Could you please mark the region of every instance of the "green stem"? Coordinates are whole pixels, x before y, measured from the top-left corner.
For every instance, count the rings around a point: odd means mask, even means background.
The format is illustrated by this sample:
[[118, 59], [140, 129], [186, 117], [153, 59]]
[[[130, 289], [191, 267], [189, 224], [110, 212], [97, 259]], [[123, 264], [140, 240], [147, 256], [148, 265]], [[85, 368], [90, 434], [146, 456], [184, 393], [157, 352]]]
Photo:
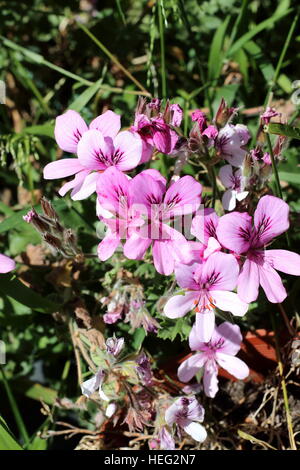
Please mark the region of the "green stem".
[[265, 107], [269, 100], [270, 94], [272, 93], [274, 89], [277, 82], [282, 65], [284, 59], [288, 48], [298, 20], [299, 16], [299, 12], [298, 12], [295, 17], [292, 23], [287, 36], [280, 55], [274, 74], [273, 79], [270, 85], [265, 101]]
[[147, 95], [151, 96], [140, 82], [121, 64], [117, 58], [117, 57], [112, 54], [104, 45], [99, 39], [95, 37], [93, 33], [84, 25], [78, 21], [77, 20], [77, 25], [84, 31], [86, 35], [90, 37], [92, 40], [109, 58], [134, 84], [143, 92], [149, 94]]
[[165, 47], [164, 28], [163, 15], [161, 2], [160, 0], [158, 7], [159, 30], [160, 40], [161, 65], [161, 72], [162, 92], [162, 96], [165, 100], [167, 97], [167, 83], [166, 70], [165, 51]]
[[272, 145], [270, 137], [268, 133], [265, 133], [266, 137], [269, 151], [271, 159], [273, 172], [275, 177], [276, 186], [276, 190], [277, 196], [283, 199], [282, 191], [281, 189], [279, 177], [277, 167], [274, 156]]
[[23, 440], [25, 445], [26, 445], [30, 442], [30, 438], [23, 420], [16, 401], [14, 397], [9, 384], [6, 378], [6, 376], [3, 368], [2, 367], [0, 368], [3, 382], [8, 398], [14, 417], [19, 430], [20, 436], [21, 436]]
[[289, 407], [288, 395], [285, 378], [283, 372], [283, 365], [281, 357], [276, 328], [275, 322], [273, 316], [271, 316], [271, 319], [275, 335], [275, 342], [277, 359], [280, 377], [281, 379], [281, 384], [283, 395], [284, 405], [289, 436], [290, 446], [292, 450], [297, 450], [294, 435], [293, 429], [292, 420]]
[[[282, 199], [283, 199], [283, 196], [280, 183], [277, 166], [276, 164], [274, 155], [271, 141], [270, 136], [268, 132], [265, 133], [266, 137], [269, 151], [271, 159], [273, 172], [275, 177], [276, 195]], [[290, 241], [288, 233], [286, 232], [285, 234], [287, 242], [288, 247], [290, 247]]]

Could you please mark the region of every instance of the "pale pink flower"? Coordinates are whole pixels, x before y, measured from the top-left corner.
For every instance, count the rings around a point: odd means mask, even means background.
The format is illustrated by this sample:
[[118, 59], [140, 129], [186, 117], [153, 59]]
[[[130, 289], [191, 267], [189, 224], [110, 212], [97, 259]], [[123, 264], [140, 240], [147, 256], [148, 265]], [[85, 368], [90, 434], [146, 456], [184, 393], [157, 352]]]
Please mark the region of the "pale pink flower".
[[74, 111], [68, 111], [56, 119], [55, 134], [58, 145], [64, 150], [78, 154], [78, 158], [61, 159], [50, 163], [44, 168], [44, 179], [57, 179], [75, 175], [74, 179], [64, 184], [58, 193], [63, 197], [70, 189], [72, 199], [77, 200], [86, 198], [95, 192], [97, 180], [101, 177], [101, 173], [110, 166], [114, 166], [123, 171], [128, 171], [134, 168], [140, 163], [142, 152], [142, 140], [128, 131], [118, 133], [120, 129], [120, 116], [110, 110], [95, 118], [88, 128], [79, 114]]
[[248, 305], [240, 299], [236, 293], [231, 292], [236, 286], [239, 273], [239, 266], [237, 261], [233, 255], [217, 252], [210, 255], [206, 261], [189, 265], [178, 265], [175, 270], [175, 274], [178, 285], [184, 290], [175, 295], [168, 300], [164, 308], [164, 314], [169, 318], [177, 318], [182, 317], [195, 308], [196, 316], [196, 329], [199, 340], [206, 342], [210, 340], [215, 324], [215, 307], [228, 311], [237, 316], [243, 316], [248, 309]]
[[223, 246], [240, 256], [241, 262], [244, 260], [238, 280], [238, 295], [246, 302], [250, 303], [258, 298], [259, 284], [263, 288], [269, 301], [273, 303], [280, 303], [286, 298], [287, 294], [279, 275], [275, 270], [294, 275], [300, 275], [300, 255], [286, 250], [265, 250], [265, 246], [269, 244], [273, 239], [289, 229], [289, 207], [284, 201], [274, 196], [266, 195], [260, 199], [254, 214], [254, 219], [246, 213], [233, 212], [220, 218], [217, 229], [218, 239]]
[[225, 210], [232, 211], [236, 206], [236, 201], [241, 201], [247, 197], [248, 191], [244, 191], [245, 185], [245, 179], [240, 168], [235, 169], [230, 165], [225, 165], [220, 169], [219, 176], [220, 179], [225, 188], [229, 188], [224, 192], [222, 199], [222, 203]]
[[200, 404], [195, 397], [180, 397], [166, 410], [165, 414], [165, 418], [166, 422], [170, 427], [175, 423], [179, 428], [184, 430], [188, 434], [195, 440], [199, 442], [203, 442], [207, 437], [207, 433], [204, 427], [200, 424], [204, 419], [204, 408]]
[[262, 121], [266, 124], [270, 124], [269, 123], [271, 119], [272, 118], [280, 115], [281, 114], [277, 112], [275, 108], [272, 108], [268, 106], [264, 112], [260, 117]]
[[187, 263], [191, 261], [191, 254], [189, 245], [183, 234], [166, 224], [174, 218], [192, 213], [196, 211], [200, 204], [202, 187], [192, 176], [185, 176], [179, 179], [166, 190], [166, 185], [147, 174], [139, 174], [132, 181], [132, 198], [133, 204], [136, 208], [140, 207], [143, 214], [147, 220], [144, 225], [136, 228], [125, 242], [124, 249], [125, 256], [131, 259], [142, 259], [148, 248], [153, 244], [153, 248], [152, 252], [154, 264], [157, 271], [162, 274], [168, 275], [172, 273], [177, 261]]
[[13, 260], [7, 256], [6, 255], [0, 254], [0, 273], [7, 273], [15, 269], [16, 265], [14, 260]]
[[125, 342], [123, 337], [117, 338], [114, 336], [107, 339], [106, 342], [106, 349], [108, 353], [115, 357], [117, 357], [121, 352], [124, 347]]
[[248, 130], [246, 126], [240, 124], [234, 125], [230, 124], [226, 124], [219, 132], [217, 137], [214, 143], [216, 149], [219, 155], [226, 160], [232, 165], [238, 167], [242, 165], [246, 152], [244, 147], [250, 139], [250, 135]]
[[102, 384], [105, 377], [105, 372], [101, 369], [99, 369], [95, 375], [81, 384], [81, 388], [82, 394], [89, 398], [94, 392], [98, 391], [99, 393], [100, 398], [104, 400], [105, 401], [109, 401], [109, 399], [103, 391], [102, 388]]
[[246, 378], [249, 374], [249, 368], [244, 362], [235, 356], [240, 349], [240, 345], [242, 341], [242, 336], [238, 325], [234, 325], [228, 322], [224, 322], [215, 329], [209, 342], [203, 342], [198, 336], [195, 326], [193, 327], [189, 337], [189, 342], [191, 350], [198, 352], [185, 360], [180, 366], [178, 370], [178, 379], [183, 382], [188, 382], [198, 373], [200, 369], [204, 368], [203, 382], [205, 394], [213, 399], [218, 390], [218, 382], [217, 375], [219, 366], [223, 368], [236, 378], [242, 380]]
[[[164, 425], [159, 432], [158, 435], [158, 437], [160, 449], [165, 450], [175, 450], [175, 442], [173, 438]], [[151, 448], [155, 448], [154, 446]]]
[[183, 111], [179, 104], [174, 103], [176, 104], [171, 104], [170, 107], [171, 117], [170, 124], [175, 127], [180, 127], [182, 120], [183, 115]]

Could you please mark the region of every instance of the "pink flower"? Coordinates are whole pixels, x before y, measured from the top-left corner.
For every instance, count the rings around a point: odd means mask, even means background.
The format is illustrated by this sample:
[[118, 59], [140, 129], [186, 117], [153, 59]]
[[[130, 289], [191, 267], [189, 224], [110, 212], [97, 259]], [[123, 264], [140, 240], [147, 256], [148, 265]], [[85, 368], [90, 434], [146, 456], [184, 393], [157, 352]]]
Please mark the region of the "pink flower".
[[207, 121], [205, 113], [204, 113], [199, 109], [195, 109], [197, 110], [193, 111], [191, 117], [193, 122], [197, 122], [199, 125], [200, 131], [202, 134], [203, 130], [207, 127]]
[[170, 105], [171, 119], [170, 124], [175, 127], [180, 127], [182, 121], [183, 113], [182, 109], [179, 105], [175, 103]]
[[273, 165], [272, 164], [272, 162], [270, 154], [267, 152], [266, 151], [263, 155], [262, 159], [265, 164], [269, 166]]
[[81, 388], [82, 394], [89, 398], [92, 394], [98, 390], [100, 398], [105, 401], [109, 401], [109, 399], [103, 391], [102, 388], [102, 384], [104, 380], [105, 376], [105, 372], [101, 369], [99, 369], [95, 375], [81, 384]]
[[246, 126], [239, 124], [238, 125], [226, 124], [226, 126], [221, 129], [215, 141], [215, 146], [220, 156], [226, 160], [232, 165], [238, 167], [242, 165], [244, 158], [246, 154], [246, 151], [243, 147], [246, 145], [250, 138], [249, 132]]
[[191, 262], [191, 254], [189, 244], [181, 232], [171, 227], [166, 223], [174, 218], [195, 212], [200, 205], [202, 187], [192, 176], [185, 176], [180, 178], [166, 190], [166, 184], [160, 180], [156, 180], [148, 174], [139, 174], [132, 181], [132, 202], [137, 211], [139, 208], [145, 219], [145, 224], [132, 231], [124, 246], [124, 255], [130, 259], [142, 259], [147, 249], [153, 244], [153, 248], [152, 253], [155, 267], [158, 272], [162, 274], [169, 275], [173, 272], [176, 260], [184, 263]]
[[61, 159], [50, 163], [44, 168], [44, 179], [51, 179], [63, 178], [75, 175], [73, 180], [63, 185], [59, 192], [62, 197], [72, 188], [71, 198], [75, 200], [84, 199], [93, 193], [96, 189], [96, 184], [102, 171], [113, 165], [122, 171], [127, 171], [133, 169], [140, 163], [142, 152], [142, 140], [127, 131], [118, 133], [120, 129], [120, 116], [111, 111], [108, 111], [94, 119], [88, 128], [79, 114], [70, 110], [56, 119], [55, 134], [58, 145], [64, 150], [70, 152], [77, 152], [78, 158]]
[[219, 366], [223, 368], [238, 379], [243, 380], [249, 375], [249, 370], [247, 365], [241, 360], [235, 356], [240, 349], [240, 345], [242, 341], [242, 336], [238, 325], [234, 325], [228, 322], [224, 322], [214, 330], [213, 334], [209, 342], [202, 342], [199, 338], [195, 326], [193, 327], [189, 337], [189, 342], [191, 350], [198, 352], [187, 359], [181, 364], [178, 370], [178, 379], [183, 382], [188, 382], [198, 373], [199, 369], [204, 368], [203, 382], [205, 394], [213, 399], [218, 390], [218, 382], [217, 375]]
[[159, 432], [158, 435], [158, 437], [160, 445], [160, 449], [163, 450], [175, 450], [175, 442], [173, 438], [169, 432], [167, 430], [165, 426], [163, 426]]
[[205, 259], [209, 257], [213, 253], [221, 250], [222, 247], [217, 239], [216, 230], [218, 223], [219, 217], [213, 209], [209, 208], [205, 208], [196, 214], [196, 215], [193, 219], [191, 226], [191, 234], [195, 236], [203, 245], [202, 252], [202, 258]]
[[[143, 154], [141, 162], [149, 161], [154, 147], [159, 151], [166, 154], [172, 153], [178, 140], [178, 135], [170, 126], [165, 120], [161, 112], [150, 118], [148, 111], [147, 115], [136, 113], [134, 124], [131, 128], [132, 133], [138, 133], [144, 143]], [[171, 105], [171, 125], [177, 126], [181, 124], [182, 115], [180, 116], [179, 107], [173, 107], [177, 105]]]
[[[144, 220], [141, 216], [140, 212], [136, 210], [132, 205], [132, 187], [134, 179], [131, 180], [115, 167], [111, 167], [104, 172], [102, 176], [98, 181], [97, 188], [98, 202], [99, 200], [98, 213], [106, 210], [106, 215], [110, 215], [110, 218], [104, 216], [102, 219], [108, 228], [105, 238], [101, 241], [98, 247], [98, 255], [101, 260], [104, 261], [111, 257], [119, 245], [122, 239], [126, 239], [137, 227], [144, 224]], [[150, 174], [156, 174], [154, 169]], [[145, 173], [141, 171], [140, 175]]]
[[106, 342], [106, 349], [108, 353], [115, 357], [117, 357], [121, 352], [124, 347], [125, 342], [123, 337], [119, 338], [116, 338], [115, 335], [114, 336], [107, 339]]
[[274, 108], [268, 107], [267, 107], [265, 112], [260, 116], [261, 120], [266, 124], [270, 124], [269, 123], [271, 119], [272, 118], [280, 115]]
[[204, 409], [200, 404], [195, 397], [181, 397], [176, 400], [166, 411], [165, 416], [166, 423], [170, 426], [174, 424], [181, 428], [195, 440], [199, 442], [203, 442], [207, 437], [207, 433], [204, 427], [199, 422], [203, 422], [204, 416]]
[[207, 260], [201, 263], [195, 263], [191, 265], [180, 265], [176, 268], [175, 274], [178, 285], [185, 291], [179, 293], [168, 300], [164, 308], [164, 314], [169, 318], [177, 318], [182, 317], [194, 308], [196, 312], [196, 329], [199, 340], [206, 342], [210, 340], [214, 329], [215, 321], [215, 307], [228, 311], [238, 316], [242, 316], [247, 312], [248, 305], [240, 299], [237, 294], [230, 291], [236, 287], [239, 271], [239, 266], [237, 261], [233, 255], [217, 252], [210, 255]]
[[218, 239], [223, 246], [239, 255], [244, 262], [238, 280], [238, 295], [246, 302], [252, 302], [258, 297], [259, 285], [263, 288], [269, 301], [273, 303], [280, 303], [288, 296], [278, 273], [274, 269], [293, 275], [300, 275], [300, 255], [286, 250], [265, 250], [265, 246], [269, 244], [275, 237], [285, 232], [289, 227], [289, 206], [279, 198], [267, 195], [261, 198], [255, 211], [253, 221], [251, 216], [246, 213], [233, 212], [220, 218], [217, 230]]
[[7, 273], [15, 269], [16, 266], [15, 261], [5, 255], [1, 254], [0, 255], [0, 273]]
[[219, 173], [219, 177], [223, 185], [228, 188], [223, 195], [222, 199], [222, 203], [225, 210], [232, 211], [236, 206], [236, 201], [240, 201], [246, 198], [248, 191], [244, 191], [245, 183], [245, 179], [243, 176], [241, 169], [235, 169], [230, 165], [226, 165], [221, 168]]

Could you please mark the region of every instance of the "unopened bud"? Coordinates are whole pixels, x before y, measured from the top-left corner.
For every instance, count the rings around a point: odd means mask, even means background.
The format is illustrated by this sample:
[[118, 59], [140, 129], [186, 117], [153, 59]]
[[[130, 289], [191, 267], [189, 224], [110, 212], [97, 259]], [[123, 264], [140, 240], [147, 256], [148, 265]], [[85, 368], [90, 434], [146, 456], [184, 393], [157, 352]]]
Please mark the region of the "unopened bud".
[[237, 113], [237, 108], [229, 107], [228, 107], [226, 102], [223, 97], [217, 111], [214, 121], [218, 128], [224, 127], [230, 120], [233, 115]]
[[62, 248], [62, 244], [60, 239], [49, 233], [45, 233], [43, 236], [44, 241], [57, 250], [59, 250]]
[[36, 212], [34, 208], [32, 208], [24, 217], [23, 215], [23, 220], [33, 225], [34, 226], [36, 230], [42, 234], [49, 231], [50, 229], [50, 225], [47, 220], [42, 216], [41, 216]]
[[42, 209], [45, 215], [51, 219], [55, 219], [57, 220], [59, 218], [51, 203], [47, 199], [43, 197], [41, 200], [41, 203]]

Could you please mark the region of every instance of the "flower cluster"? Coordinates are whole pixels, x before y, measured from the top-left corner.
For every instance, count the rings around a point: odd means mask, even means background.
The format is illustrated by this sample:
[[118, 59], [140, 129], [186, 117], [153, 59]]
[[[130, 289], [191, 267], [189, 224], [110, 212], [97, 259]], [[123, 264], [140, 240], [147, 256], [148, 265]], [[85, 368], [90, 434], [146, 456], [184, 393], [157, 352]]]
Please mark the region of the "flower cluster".
[[[121, 130], [121, 117], [110, 110], [97, 117], [88, 126], [76, 111], [68, 111], [56, 119], [55, 136], [58, 145], [62, 150], [77, 155], [49, 163], [44, 170], [44, 178], [51, 179], [74, 177], [60, 188], [59, 193], [63, 197], [69, 190], [73, 200], [84, 199], [96, 193], [96, 214], [106, 229], [105, 235], [98, 245], [98, 256], [101, 261], [109, 260], [117, 250], [130, 260], [153, 259], [153, 265], [159, 274], [168, 276], [173, 273], [180, 289], [167, 298], [163, 310], [165, 317], [177, 319], [193, 312], [194, 324], [189, 336], [189, 345], [193, 353], [178, 368], [179, 381], [188, 382], [202, 371], [204, 393], [213, 399], [218, 390], [218, 366], [222, 367], [238, 379], [245, 379], [249, 373], [247, 365], [236, 356], [241, 346], [242, 336], [239, 327], [226, 321], [218, 326], [216, 320], [219, 310], [241, 317], [246, 314], [249, 304], [257, 299], [260, 285], [271, 303], [282, 302], [288, 295], [277, 271], [295, 275], [300, 275], [300, 256], [290, 251], [278, 249], [266, 249], [273, 240], [289, 229], [289, 207], [283, 200], [270, 194], [261, 195], [261, 189], [272, 173], [272, 164], [280, 158], [284, 140], [278, 139], [272, 152], [272, 158], [261, 143], [252, 149], [247, 149], [251, 136], [246, 126], [231, 123], [238, 111], [222, 101], [214, 119], [210, 123], [202, 110], [195, 110], [192, 115], [192, 127], [188, 137], [183, 137], [180, 128], [183, 113], [179, 105], [167, 102], [165, 106], [157, 98], [147, 102], [141, 98], [138, 103], [133, 124], [126, 130]], [[111, 402], [107, 416], [115, 414], [118, 391], [102, 390], [109, 377], [117, 378], [130, 377], [135, 385], [139, 384], [138, 394], [131, 392], [130, 380], [123, 385], [124, 393], [129, 394], [130, 404], [124, 421], [133, 429], [141, 429], [150, 419], [155, 421], [155, 431], [151, 445], [166, 449], [175, 449], [175, 436], [184, 432], [197, 441], [203, 442], [208, 434], [201, 423], [204, 418], [204, 410], [194, 395], [184, 395], [160, 405], [148, 392], [156, 385], [149, 358], [144, 352], [139, 352], [134, 360], [120, 361], [118, 357], [124, 346], [124, 339], [108, 339], [101, 365], [92, 378], [82, 383], [82, 393], [88, 397], [98, 391], [102, 400]], [[101, 299], [108, 309], [103, 318], [106, 325], [121, 321], [130, 322], [132, 329], [143, 326], [147, 333], [157, 333], [160, 325], [148, 312], [141, 285], [125, 285], [118, 279], [109, 297]], [[196, 177], [180, 175], [187, 159], [201, 162], [207, 169], [208, 175], [215, 175], [214, 166], [222, 163], [217, 182], [225, 189], [221, 198], [224, 211], [208, 207], [209, 199], [202, 194], [203, 187]], [[61, 253], [65, 251], [66, 233], [60, 226], [55, 214], [38, 215], [33, 209], [24, 219], [34, 224], [45, 238], [45, 233], [60, 240]], [[174, 163], [174, 175], [169, 181], [149, 163], [160, 153], [168, 154]], [[261, 117], [261, 129], [278, 113], [269, 107]], [[5, 256], [0, 255], [0, 272], [5, 272], [13, 267]], [[199, 390], [199, 383], [189, 384], [186, 390]]]

